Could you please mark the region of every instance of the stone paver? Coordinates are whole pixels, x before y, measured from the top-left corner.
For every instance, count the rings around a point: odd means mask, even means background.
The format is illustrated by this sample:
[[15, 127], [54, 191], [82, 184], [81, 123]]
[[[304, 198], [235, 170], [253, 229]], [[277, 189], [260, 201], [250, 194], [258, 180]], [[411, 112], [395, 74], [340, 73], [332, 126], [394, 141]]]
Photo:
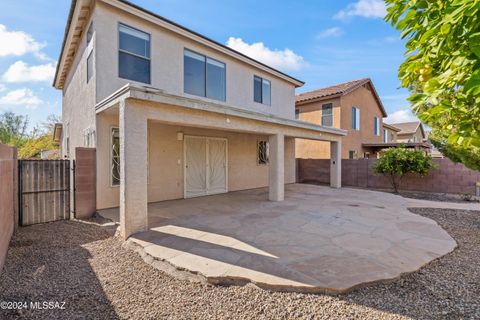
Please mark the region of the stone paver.
[[[180, 270], [185, 270], [201, 275], [211, 283], [239, 283], [252, 282], [262, 287], [278, 290], [288, 290], [308, 292], [344, 292], [367, 283], [398, 277], [402, 273], [415, 271], [430, 261], [452, 251], [457, 243], [433, 220], [414, 214], [407, 210], [409, 202], [401, 196], [386, 193], [347, 188], [339, 189], [312, 185], [295, 184], [286, 186], [285, 202], [267, 202], [268, 189], [258, 189], [205, 197], [149, 204], [149, 231], [131, 236], [129, 242], [157, 261], [163, 261]], [[104, 216], [116, 219], [115, 210], [101, 212]]]

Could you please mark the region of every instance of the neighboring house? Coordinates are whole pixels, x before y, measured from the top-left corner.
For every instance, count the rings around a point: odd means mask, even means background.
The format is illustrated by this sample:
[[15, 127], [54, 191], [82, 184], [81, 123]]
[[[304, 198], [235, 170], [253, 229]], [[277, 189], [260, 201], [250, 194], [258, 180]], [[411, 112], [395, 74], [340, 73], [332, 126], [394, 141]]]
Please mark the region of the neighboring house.
[[97, 182], [97, 209], [120, 207], [121, 234], [125, 237], [148, 228], [147, 203], [158, 201], [208, 195], [230, 191], [269, 186], [269, 200], [282, 201], [284, 196], [284, 183], [295, 183], [295, 138], [327, 141], [332, 147], [331, 186], [340, 187], [341, 163], [340, 153], [342, 136], [347, 133], [339, 128], [295, 121], [295, 89], [304, 83], [294, 78], [162, 17], [123, 0], [73, 0], [54, 82], [55, 87], [63, 91], [61, 136], [64, 157], [75, 158], [75, 147], [96, 147]]
[[[384, 128], [390, 131], [395, 131], [395, 129], [384, 126], [383, 119], [387, 114], [371, 80], [367, 79], [360, 79], [296, 95], [296, 119], [329, 127], [342, 129], [348, 132], [347, 136], [342, 139], [342, 158], [351, 159], [367, 157], [377, 157], [375, 149], [366, 145], [371, 144], [383, 144], [385, 135]], [[330, 159], [330, 144], [317, 141], [296, 140], [296, 158]]]
[[400, 130], [400, 129], [394, 126], [390, 125], [386, 123], [383, 123], [382, 135], [383, 139], [382, 142], [385, 143], [390, 143], [397, 142], [397, 139], [398, 133]]
[[400, 130], [397, 135], [398, 142], [417, 143], [426, 141], [426, 135], [422, 123], [419, 121], [413, 121], [415, 122], [394, 123], [390, 124]]
[[384, 129], [383, 133], [385, 138], [387, 135], [393, 139], [386, 141], [385, 140], [381, 143], [369, 143], [363, 145], [370, 148], [379, 155], [383, 149], [391, 147], [403, 147], [421, 150], [425, 151], [427, 153], [431, 153], [431, 144], [428, 142], [421, 122], [410, 122], [406, 123], [400, 123], [388, 124], [384, 123]]

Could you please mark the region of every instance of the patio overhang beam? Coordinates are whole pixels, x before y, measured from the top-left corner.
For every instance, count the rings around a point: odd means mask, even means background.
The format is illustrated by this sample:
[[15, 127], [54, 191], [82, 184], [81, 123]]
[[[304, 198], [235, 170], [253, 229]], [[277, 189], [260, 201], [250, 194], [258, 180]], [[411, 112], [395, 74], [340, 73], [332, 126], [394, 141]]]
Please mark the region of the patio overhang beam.
[[174, 124], [209, 128], [219, 130], [255, 133], [260, 133], [270, 135], [281, 133], [287, 137], [327, 141], [338, 141], [348, 133], [344, 130], [321, 126], [305, 122], [282, 118], [242, 109], [219, 102], [207, 101], [185, 96], [174, 95], [158, 89], [137, 86], [128, 84], [104, 100], [97, 104], [96, 109], [97, 114], [103, 112], [114, 106], [118, 106], [121, 101], [129, 100], [128, 106], [141, 106], [148, 120], [155, 120]]

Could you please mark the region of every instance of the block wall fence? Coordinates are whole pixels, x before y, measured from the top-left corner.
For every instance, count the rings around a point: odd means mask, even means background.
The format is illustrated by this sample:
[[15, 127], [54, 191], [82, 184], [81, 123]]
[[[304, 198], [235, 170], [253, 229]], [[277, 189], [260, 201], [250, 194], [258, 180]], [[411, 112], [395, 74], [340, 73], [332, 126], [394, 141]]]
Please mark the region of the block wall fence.
[[[443, 159], [434, 159], [434, 161], [439, 167], [432, 170], [427, 176], [421, 177], [417, 175], [409, 174], [402, 179], [401, 190], [406, 191], [416, 191], [438, 193], [467, 194], [475, 195], [476, 191], [476, 184], [480, 179], [480, 172], [468, 169], [462, 164], [456, 164], [445, 158]], [[342, 186], [346, 186], [376, 189], [392, 189], [387, 178], [383, 176], [374, 174], [372, 166], [378, 159], [342, 159]], [[297, 178], [298, 182], [306, 183], [310, 182], [322, 184], [330, 184], [330, 159], [297, 159]]]

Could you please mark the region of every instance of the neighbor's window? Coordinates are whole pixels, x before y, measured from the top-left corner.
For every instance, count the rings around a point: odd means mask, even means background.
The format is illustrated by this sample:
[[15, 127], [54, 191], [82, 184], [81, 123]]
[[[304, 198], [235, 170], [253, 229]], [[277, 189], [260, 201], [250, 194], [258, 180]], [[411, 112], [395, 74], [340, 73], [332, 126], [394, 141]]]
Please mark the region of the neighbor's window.
[[384, 129], [383, 132], [383, 142], [386, 143], [388, 142], [388, 130]]
[[328, 104], [326, 104], [322, 105], [322, 118], [321, 122], [322, 126], [333, 126], [333, 111], [332, 104], [330, 103]]
[[184, 92], [186, 93], [222, 101], [226, 101], [226, 67], [225, 63], [216, 60], [186, 49], [184, 51]]
[[295, 110], [295, 119], [299, 120], [300, 118], [300, 111], [297, 107]]
[[359, 130], [360, 130], [360, 110], [356, 107], [352, 107], [352, 129]]
[[257, 76], [254, 76], [254, 101], [260, 103], [267, 105], [271, 105], [271, 83], [270, 81]]
[[130, 80], [150, 84], [150, 35], [146, 33], [122, 24], [119, 24], [119, 77]]
[[357, 152], [353, 150], [350, 150], [349, 153], [349, 159], [356, 159], [357, 157]]
[[112, 186], [116, 186], [120, 184], [120, 147], [119, 128], [112, 128], [111, 131], [111, 182]]
[[257, 142], [257, 163], [260, 165], [264, 165], [268, 164], [269, 160], [269, 145], [268, 141], [264, 140], [261, 140]]
[[374, 119], [374, 135], [376, 136], [380, 136], [380, 118], [379, 118], [375, 116]]

